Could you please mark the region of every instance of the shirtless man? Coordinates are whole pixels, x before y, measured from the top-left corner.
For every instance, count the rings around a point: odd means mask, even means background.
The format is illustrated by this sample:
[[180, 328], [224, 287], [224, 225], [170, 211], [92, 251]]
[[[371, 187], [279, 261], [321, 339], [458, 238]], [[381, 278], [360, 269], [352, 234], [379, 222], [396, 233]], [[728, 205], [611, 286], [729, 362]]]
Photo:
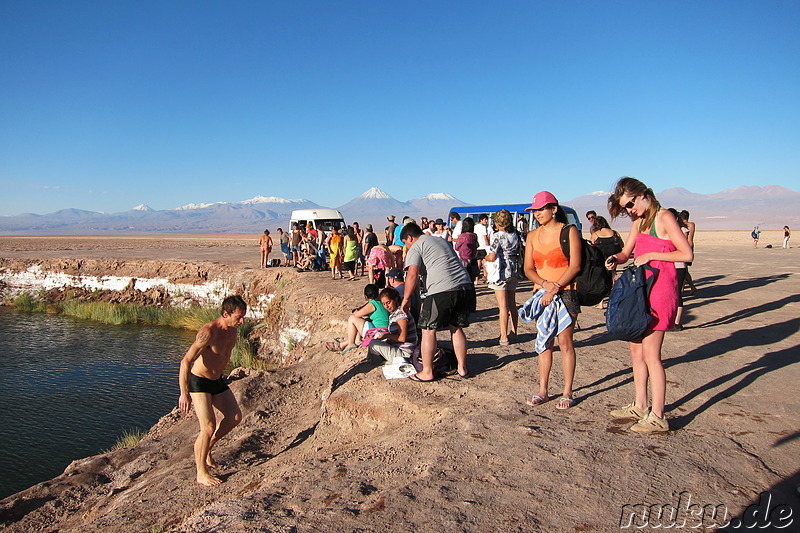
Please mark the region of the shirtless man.
[[[233, 347], [236, 343], [238, 327], [242, 324], [248, 306], [240, 296], [234, 295], [223, 299], [221, 317], [204, 325], [198, 332], [195, 340], [181, 361], [179, 378], [180, 392], [179, 406], [182, 411], [188, 413], [193, 403], [200, 426], [200, 432], [194, 445], [194, 450], [197, 473], [197, 483], [208, 486], [214, 486], [223, 482], [218, 478], [211, 475], [208, 469], [217, 466], [211, 455], [210, 451], [214, 444], [231, 431], [242, 419], [242, 413], [232, 392], [224, 381], [222, 374], [231, 357]], [[217, 424], [214, 408], [224, 416]]]

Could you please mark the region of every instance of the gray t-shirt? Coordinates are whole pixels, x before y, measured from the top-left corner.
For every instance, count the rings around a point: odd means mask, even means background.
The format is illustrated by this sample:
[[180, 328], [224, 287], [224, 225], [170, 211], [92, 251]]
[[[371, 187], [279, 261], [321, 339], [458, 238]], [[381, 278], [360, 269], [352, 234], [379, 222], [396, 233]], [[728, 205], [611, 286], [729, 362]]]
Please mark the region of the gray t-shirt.
[[423, 235], [414, 243], [408, 251], [405, 260], [406, 266], [415, 265], [419, 267], [425, 294], [435, 294], [455, 290], [459, 287], [472, 284], [470, 277], [450, 243], [440, 238], [433, 236]]

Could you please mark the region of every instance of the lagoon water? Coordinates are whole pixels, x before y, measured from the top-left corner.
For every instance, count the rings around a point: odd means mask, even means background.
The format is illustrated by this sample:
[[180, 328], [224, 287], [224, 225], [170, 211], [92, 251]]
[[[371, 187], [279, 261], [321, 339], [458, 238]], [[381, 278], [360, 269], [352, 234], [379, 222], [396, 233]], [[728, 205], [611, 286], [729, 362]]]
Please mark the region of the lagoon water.
[[124, 431], [137, 429], [146, 430], [177, 405], [178, 391], [177, 378], [179, 361], [194, 338], [194, 333], [170, 328], [128, 325], [114, 326], [59, 316], [22, 313], [0, 306], [0, 408], [3, 412], [0, 427], [0, 499], [58, 475], [74, 460], [93, 455], [110, 448]]

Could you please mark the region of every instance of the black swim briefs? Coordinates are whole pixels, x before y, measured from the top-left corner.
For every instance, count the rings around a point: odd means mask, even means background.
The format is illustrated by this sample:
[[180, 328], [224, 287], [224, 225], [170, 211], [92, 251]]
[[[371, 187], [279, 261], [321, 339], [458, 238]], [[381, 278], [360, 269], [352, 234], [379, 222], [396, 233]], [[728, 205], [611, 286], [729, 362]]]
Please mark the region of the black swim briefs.
[[216, 380], [213, 380], [195, 375], [190, 372], [189, 379], [189, 392], [196, 393], [207, 393], [213, 395], [219, 394], [229, 389], [223, 377]]

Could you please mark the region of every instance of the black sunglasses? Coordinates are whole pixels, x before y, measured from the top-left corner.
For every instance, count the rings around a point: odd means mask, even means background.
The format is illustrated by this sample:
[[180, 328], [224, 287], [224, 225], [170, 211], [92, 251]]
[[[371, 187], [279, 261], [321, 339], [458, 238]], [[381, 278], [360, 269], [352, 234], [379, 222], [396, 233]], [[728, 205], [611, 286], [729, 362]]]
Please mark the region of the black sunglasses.
[[634, 206], [636, 198], [638, 198], [638, 196], [634, 196], [631, 201], [630, 201], [623, 206], [626, 210], [630, 209]]

